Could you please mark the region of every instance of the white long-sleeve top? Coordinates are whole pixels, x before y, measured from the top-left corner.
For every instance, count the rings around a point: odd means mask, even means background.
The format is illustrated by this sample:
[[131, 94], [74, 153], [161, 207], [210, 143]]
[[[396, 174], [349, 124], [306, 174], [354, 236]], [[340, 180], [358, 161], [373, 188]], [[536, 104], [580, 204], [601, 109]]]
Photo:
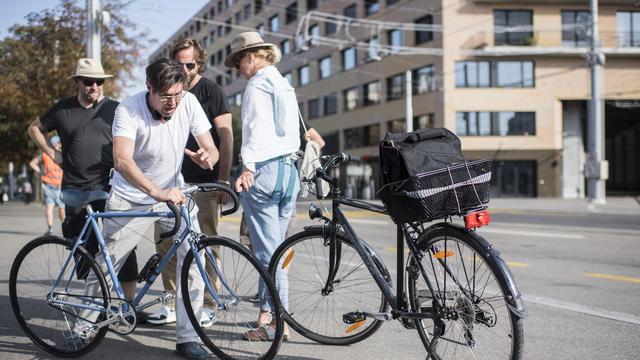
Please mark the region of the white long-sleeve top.
[[268, 66], [258, 71], [249, 81], [243, 95], [241, 116], [243, 126], [241, 155], [245, 168], [255, 172], [255, 163], [295, 152], [300, 148], [300, 136], [298, 114], [298, 104], [294, 89], [280, 73], [275, 66]]

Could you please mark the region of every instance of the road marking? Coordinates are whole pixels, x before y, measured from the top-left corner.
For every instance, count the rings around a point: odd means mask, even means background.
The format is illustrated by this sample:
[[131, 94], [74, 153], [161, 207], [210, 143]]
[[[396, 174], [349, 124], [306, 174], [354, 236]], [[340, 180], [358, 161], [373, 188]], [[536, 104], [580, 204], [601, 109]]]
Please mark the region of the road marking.
[[530, 264], [521, 262], [516, 262], [508, 261], [506, 262], [509, 267], [530, 267]]
[[625, 322], [633, 324], [640, 325], [640, 317], [630, 314], [614, 311], [602, 309], [569, 302], [537, 296], [523, 296], [523, 299], [527, 302], [550, 307], [603, 318]]
[[219, 221], [222, 222], [232, 222], [239, 223], [241, 222], [241, 218], [239, 217], [221, 217]]
[[574, 239], [583, 239], [584, 237], [583, 235], [575, 234], [561, 234], [557, 233], [537, 232], [527, 231], [513, 230], [490, 228], [483, 228], [478, 231], [480, 234], [485, 233], [490, 233], [505, 234], [526, 236], [539, 237], [559, 238]]
[[585, 276], [595, 278], [604, 279], [623, 282], [628, 282], [633, 283], [640, 284], [640, 278], [631, 277], [607, 274], [595, 273], [590, 273], [588, 272], [583, 274]]

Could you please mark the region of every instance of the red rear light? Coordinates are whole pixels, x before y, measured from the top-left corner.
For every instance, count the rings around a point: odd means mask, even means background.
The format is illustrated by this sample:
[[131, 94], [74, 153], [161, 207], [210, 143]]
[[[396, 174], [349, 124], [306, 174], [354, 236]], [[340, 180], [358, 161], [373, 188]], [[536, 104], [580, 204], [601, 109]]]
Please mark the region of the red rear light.
[[491, 220], [490, 214], [488, 210], [482, 210], [484, 211], [473, 212], [468, 214], [464, 216], [465, 224], [466, 229], [472, 229], [488, 225]]

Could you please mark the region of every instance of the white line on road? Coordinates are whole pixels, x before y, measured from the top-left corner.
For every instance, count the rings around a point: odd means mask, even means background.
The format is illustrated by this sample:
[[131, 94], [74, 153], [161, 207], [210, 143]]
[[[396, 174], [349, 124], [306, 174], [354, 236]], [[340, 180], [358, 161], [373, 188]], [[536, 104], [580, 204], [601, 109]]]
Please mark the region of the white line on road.
[[614, 320], [640, 325], [640, 317], [630, 314], [587, 306], [555, 299], [546, 298], [538, 296], [522, 296], [526, 303], [527, 302], [555, 308], [589, 315]]

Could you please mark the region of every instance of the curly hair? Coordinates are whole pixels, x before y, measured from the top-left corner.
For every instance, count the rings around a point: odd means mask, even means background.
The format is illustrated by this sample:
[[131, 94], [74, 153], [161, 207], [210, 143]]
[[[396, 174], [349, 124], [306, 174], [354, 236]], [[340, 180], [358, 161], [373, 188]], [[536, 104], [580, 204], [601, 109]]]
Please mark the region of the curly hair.
[[177, 53], [182, 50], [190, 48], [194, 48], [195, 60], [198, 65], [198, 74], [200, 75], [204, 73], [207, 61], [207, 54], [206, 50], [202, 47], [198, 40], [191, 38], [186, 38], [178, 41], [173, 45], [170, 51], [170, 56], [172, 60], [176, 60]]

